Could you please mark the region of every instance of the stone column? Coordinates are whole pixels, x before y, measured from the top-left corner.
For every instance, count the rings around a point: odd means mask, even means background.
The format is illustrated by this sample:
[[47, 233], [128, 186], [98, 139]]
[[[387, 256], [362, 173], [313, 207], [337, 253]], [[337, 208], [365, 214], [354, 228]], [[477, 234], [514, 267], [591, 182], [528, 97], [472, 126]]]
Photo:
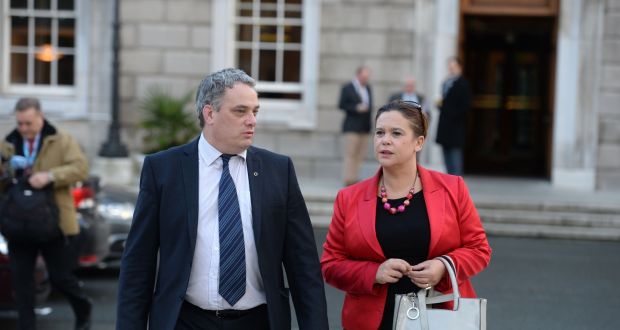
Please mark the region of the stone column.
[[435, 141], [439, 112], [434, 106], [435, 101], [441, 97], [440, 85], [447, 75], [447, 59], [457, 54], [459, 26], [459, 0], [417, 0], [415, 11], [415, 37], [413, 58], [414, 64], [414, 70], [417, 74], [418, 89], [425, 92], [427, 98], [432, 107], [431, 115], [432, 119], [426, 144], [422, 157], [422, 162], [425, 166], [438, 170], [444, 171], [445, 167], [440, 147]]
[[557, 54], [555, 84], [555, 102], [553, 130], [553, 140], [552, 183], [554, 187], [586, 190], [594, 190], [596, 182], [596, 156], [598, 137], [598, 102], [602, 41], [603, 1], [566, 0], [561, 2], [557, 46]]

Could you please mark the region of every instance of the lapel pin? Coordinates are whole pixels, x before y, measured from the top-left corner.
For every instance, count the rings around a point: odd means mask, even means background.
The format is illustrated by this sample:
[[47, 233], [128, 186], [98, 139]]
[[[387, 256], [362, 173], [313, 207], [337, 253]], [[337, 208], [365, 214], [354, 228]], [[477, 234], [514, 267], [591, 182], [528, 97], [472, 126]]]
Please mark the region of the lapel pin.
[[253, 172], [253, 175], [256, 177], [259, 175], [258, 172], [254, 171], [256, 172]]

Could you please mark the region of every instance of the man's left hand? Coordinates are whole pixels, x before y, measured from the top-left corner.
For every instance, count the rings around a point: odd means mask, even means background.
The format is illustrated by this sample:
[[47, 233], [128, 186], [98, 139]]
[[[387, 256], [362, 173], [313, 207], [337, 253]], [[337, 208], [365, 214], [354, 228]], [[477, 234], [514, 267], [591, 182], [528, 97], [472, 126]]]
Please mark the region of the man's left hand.
[[50, 178], [48, 173], [46, 172], [36, 172], [29, 177], [29, 183], [32, 187], [36, 189], [40, 189], [44, 187], [48, 184], [50, 183]]

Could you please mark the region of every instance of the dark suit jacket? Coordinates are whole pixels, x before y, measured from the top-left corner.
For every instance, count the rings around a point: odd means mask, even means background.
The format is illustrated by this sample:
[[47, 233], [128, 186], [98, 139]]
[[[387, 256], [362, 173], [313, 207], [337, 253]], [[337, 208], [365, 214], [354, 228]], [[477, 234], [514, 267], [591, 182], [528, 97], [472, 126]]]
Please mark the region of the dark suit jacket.
[[372, 95], [370, 86], [368, 84], [366, 87], [368, 91], [369, 99], [369, 111], [364, 113], [360, 113], [356, 111], [357, 105], [362, 102], [361, 98], [357, 92], [352, 82], [349, 82], [342, 87], [339, 102], [339, 108], [347, 113], [343, 123], [342, 132], [353, 132], [366, 133], [370, 132], [371, 125], [372, 103]]
[[[146, 329], [148, 324], [150, 329], [174, 329], [189, 281], [197, 233], [198, 213], [198, 139], [188, 144], [146, 157], [141, 174], [140, 191], [136, 205], [132, 226], [127, 240], [121, 266], [117, 315], [117, 329]], [[282, 265], [286, 269], [288, 283], [295, 307], [300, 329], [327, 329], [326, 303], [323, 283], [311, 224], [290, 158], [251, 146], [247, 153], [247, 163], [251, 196], [253, 227], [258, 256], [258, 261], [266, 296], [271, 329], [290, 329], [289, 289], [285, 285]]]
[[466, 114], [470, 107], [471, 99], [471, 93], [469, 83], [464, 77], [461, 76], [455, 80], [442, 101], [442, 105], [440, 108], [440, 113], [437, 131], [437, 136], [436, 141], [444, 147], [453, 148], [461, 148], [465, 145], [466, 123]]

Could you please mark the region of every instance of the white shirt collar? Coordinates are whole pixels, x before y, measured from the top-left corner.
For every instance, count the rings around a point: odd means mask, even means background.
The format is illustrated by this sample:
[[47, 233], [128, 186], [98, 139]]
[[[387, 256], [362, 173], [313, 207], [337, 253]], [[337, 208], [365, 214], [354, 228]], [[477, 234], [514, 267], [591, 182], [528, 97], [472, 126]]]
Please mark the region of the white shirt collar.
[[[213, 164], [223, 153], [219, 151], [208, 142], [201, 132], [198, 144], [198, 149], [199, 157], [209, 166]], [[247, 149], [242, 152], [237, 154], [237, 156], [241, 157], [245, 162], [247, 154]]]

